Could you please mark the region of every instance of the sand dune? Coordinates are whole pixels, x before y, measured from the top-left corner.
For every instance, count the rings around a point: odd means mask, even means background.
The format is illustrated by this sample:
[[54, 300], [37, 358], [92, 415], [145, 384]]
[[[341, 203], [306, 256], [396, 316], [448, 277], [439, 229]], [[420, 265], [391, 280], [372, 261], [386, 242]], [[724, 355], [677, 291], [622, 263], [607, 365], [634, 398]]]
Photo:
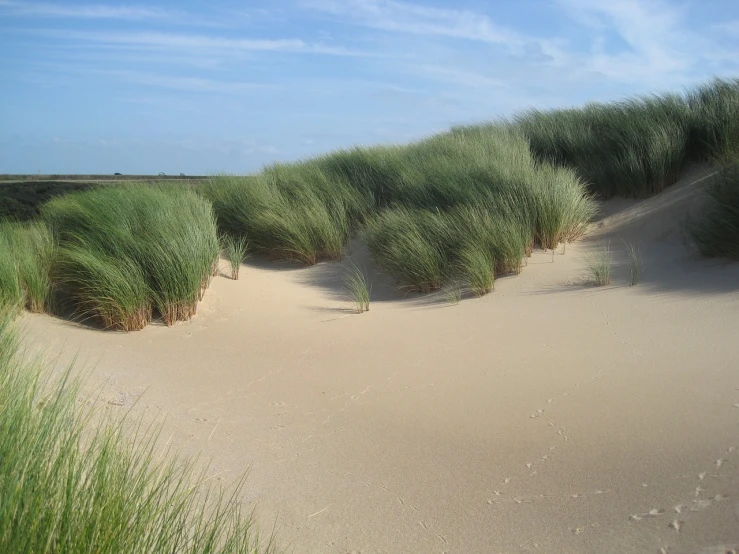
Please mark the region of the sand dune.
[[[112, 410], [166, 414], [165, 435], [179, 451], [202, 452], [222, 479], [231, 480], [249, 470], [245, 501], [255, 503], [263, 529], [276, 524], [279, 544], [297, 553], [356, 553], [663, 552], [726, 552], [739, 545], [739, 266], [699, 259], [682, 243], [680, 222], [700, 201], [700, 170], [666, 192], [647, 201], [609, 201], [586, 239], [555, 252], [535, 252], [520, 276], [500, 279], [493, 294], [452, 306], [440, 295], [406, 295], [373, 265], [359, 243], [344, 262], [307, 268], [255, 261], [244, 266], [240, 281], [216, 278], [194, 321], [169, 328], [155, 325], [134, 334], [104, 333], [43, 316], [24, 316], [30, 337], [50, 354], [77, 355], [93, 367], [89, 390], [100, 388]], [[371, 312], [355, 316], [341, 293], [343, 266], [352, 261], [365, 267], [374, 282]], [[616, 252], [613, 284], [597, 288], [587, 285], [582, 264], [583, 253], [606, 240]], [[638, 243], [644, 258], [643, 282], [631, 288], [622, 239]]]

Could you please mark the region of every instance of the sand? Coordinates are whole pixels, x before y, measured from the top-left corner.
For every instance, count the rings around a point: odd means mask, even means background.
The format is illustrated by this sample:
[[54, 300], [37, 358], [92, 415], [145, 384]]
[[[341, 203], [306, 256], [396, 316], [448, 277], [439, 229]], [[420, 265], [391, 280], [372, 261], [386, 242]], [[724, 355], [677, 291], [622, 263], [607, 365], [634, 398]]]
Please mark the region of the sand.
[[[681, 219], [701, 201], [698, 170], [660, 196], [644, 201], [608, 201], [588, 237], [555, 252], [535, 252], [520, 276], [498, 279], [495, 293], [452, 306], [440, 295], [405, 294], [371, 262], [362, 246], [354, 243], [348, 260], [307, 268], [257, 261], [245, 264], [239, 281], [215, 278], [194, 320], [169, 328], [158, 325], [130, 334], [103, 332], [44, 316], [24, 316], [28, 337], [61, 365], [75, 354], [91, 372], [86, 391], [100, 395], [108, 410], [165, 417], [164, 436], [177, 451], [211, 460], [213, 472], [226, 483], [249, 471], [243, 500], [256, 508], [261, 528], [268, 533], [275, 527], [279, 546], [296, 553], [462, 553], [725, 552], [739, 543], [739, 264], [701, 260], [682, 243]], [[355, 316], [341, 293], [342, 263], [363, 264], [374, 282], [371, 312]], [[612, 285], [596, 288], [586, 283], [582, 255], [605, 239], [616, 253]], [[644, 270], [642, 283], [632, 288], [622, 239], [636, 242], [643, 252]]]

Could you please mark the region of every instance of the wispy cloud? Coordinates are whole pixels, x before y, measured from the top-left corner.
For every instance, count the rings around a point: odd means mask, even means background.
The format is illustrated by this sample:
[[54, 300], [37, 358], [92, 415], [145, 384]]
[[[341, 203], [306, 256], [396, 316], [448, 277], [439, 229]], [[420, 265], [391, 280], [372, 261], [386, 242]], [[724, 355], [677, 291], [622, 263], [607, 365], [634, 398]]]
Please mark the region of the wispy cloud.
[[160, 32], [102, 32], [47, 29], [45, 30], [28, 30], [29, 33], [62, 39], [83, 41], [108, 45], [121, 45], [136, 48], [158, 48], [176, 50], [189, 49], [193, 50], [250, 51], [300, 53], [342, 56], [359, 56], [367, 54], [340, 46], [333, 46], [307, 42], [301, 39], [264, 39], [219, 37], [202, 34], [184, 34]]
[[[700, 61], [702, 56], [716, 54], [718, 49], [708, 37], [696, 35], [689, 24], [684, 7], [660, 0], [559, 0], [572, 17], [590, 27], [596, 34], [591, 52], [581, 57], [589, 69], [612, 79], [640, 80], [651, 83], [670, 76], [679, 78], [689, 73]], [[605, 49], [607, 33], [613, 33], [623, 41], [628, 48]]]
[[9, 15], [57, 18], [104, 19], [162, 19], [172, 17], [177, 14], [164, 9], [155, 7], [99, 4], [67, 4], [36, 2], [18, 2], [10, 0], [0, 1], [0, 8], [4, 13]]
[[282, 88], [276, 85], [239, 81], [228, 81], [197, 77], [172, 76], [146, 72], [126, 70], [97, 71], [98, 74], [109, 76], [127, 83], [163, 88], [196, 92], [237, 93], [259, 90]]
[[303, 0], [302, 6], [344, 17], [358, 24], [384, 30], [427, 35], [436, 35], [460, 38], [497, 44], [508, 44], [521, 42], [522, 38], [518, 34], [504, 27], [495, 24], [489, 17], [471, 11], [430, 7], [421, 5], [390, 0]]
[[[484, 13], [468, 9], [439, 8], [400, 0], [301, 0], [301, 7], [328, 15], [348, 24], [400, 34], [439, 37], [479, 43], [509, 54], [519, 59], [519, 65], [537, 66], [529, 78], [535, 78], [539, 70], [549, 75], [548, 67], [558, 67], [569, 80], [596, 77], [624, 82], [661, 83], [670, 86], [688, 79], [704, 60], [726, 60], [729, 56], [708, 38], [693, 31], [683, 6], [663, 0], [553, 0], [561, 13], [583, 29], [582, 35], [570, 36], [542, 35], [500, 24]], [[462, 62], [447, 69], [437, 67], [436, 76], [455, 78], [457, 83], [472, 86], [498, 86], [498, 78]], [[616, 35], [622, 42], [616, 46], [607, 39]], [[582, 50], [582, 41], [590, 42], [590, 48]], [[725, 33], [737, 33], [727, 27]], [[432, 63], [431, 52], [426, 61]]]

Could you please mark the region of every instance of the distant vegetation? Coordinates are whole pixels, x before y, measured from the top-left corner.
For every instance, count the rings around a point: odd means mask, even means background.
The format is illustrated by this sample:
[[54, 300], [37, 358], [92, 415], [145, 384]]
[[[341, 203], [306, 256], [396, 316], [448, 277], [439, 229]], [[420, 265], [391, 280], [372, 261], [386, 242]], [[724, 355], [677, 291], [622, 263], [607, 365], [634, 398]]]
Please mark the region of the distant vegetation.
[[137, 428], [128, 429], [124, 422], [102, 419], [100, 424], [92, 423], [93, 412], [79, 407], [77, 383], [67, 373], [53, 381], [39, 362], [25, 359], [11, 321], [12, 315], [5, 303], [0, 304], [0, 553], [131, 553], [252, 554], [272, 552], [271, 544], [261, 546], [249, 514], [243, 512], [240, 496], [240, 485], [229, 491], [216, 487], [190, 463], [157, 453], [156, 436]]
[[95, 183], [66, 181], [32, 181], [4, 182], [0, 179], [0, 220], [7, 219], [27, 221], [38, 217], [42, 205], [53, 197], [60, 196], [73, 192], [87, 189], [95, 185]]
[[[220, 235], [248, 241], [249, 249], [277, 259], [290, 259], [306, 264], [341, 259], [349, 237], [357, 233], [365, 240], [374, 259], [410, 290], [425, 291], [462, 287], [480, 296], [493, 289], [496, 276], [518, 272], [534, 247], [552, 249], [583, 234], [596, 209], [595, 199], [615, 196], [644, 197], [660, 192], [676, 181], [687, 164], [706, 162], [722, 165], [739, 156], [739, 80], [715, 80], [681, 95], [662, 95], [562, 110], [524, 112], [511, 120], [458, 128], [409, 145], [347, 149], [291, 164], [274, 164], [255, 175], [243, 177], [223, 175], [176, 185], [100, 186], [54, 199], [38, 207], [58, 190], [0, 184], [1, 213], [23, 219], [42, 211], [44, 224], [0, 226], [0, 296], [17, 300], [36, 312], [45, 308], [56, 293], [71, 298], [77, 311], [99, 320], [107, 327], [129, 330], [143, 328], [157, 311], [167, 324], [191, 317], [213, 273], [219, 250], [216, 222]], [[693, 226], [693, 238], [703, 254], [736, 257], [737, 172], [735, 168], [722, 170], [709, 191], [713, 199], [705, 219]], [[232, 244], [233, 263], [242, 255]], [[92, 185], [75, 183], [63, 187], [87, 187]]]

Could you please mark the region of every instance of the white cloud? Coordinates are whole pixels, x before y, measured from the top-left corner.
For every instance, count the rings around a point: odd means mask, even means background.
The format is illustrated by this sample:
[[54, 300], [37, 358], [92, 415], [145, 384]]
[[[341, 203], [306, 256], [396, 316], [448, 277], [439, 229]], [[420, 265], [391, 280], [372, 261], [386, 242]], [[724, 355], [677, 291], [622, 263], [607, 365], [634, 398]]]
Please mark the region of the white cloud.
[[156, 87], [197, 92], [237, 93], [268, 89], [276, 89], [281, 87], [258, 83], [235, 81], [226, 81], [195, 77], [171, 76], [138, 71], [122, 70], [112, 70], [108, 71], [97, 71], [96, 73], [113, 77], [124, 82]]
[[357, 23], [383, 30], [396, 31], [427, 35], [438, 35], [480, 41], [497, 44], [507, 44], [520, 42], [521, 38], [518, 34], [495, 24], [486, 16], [471, 11], [437, 8], [390, 0], [305, 0], [302, 6], [350, 18]]
[[70, 5], [55, 3], [33, 2], [17, 2], [10, 0], [0, 1], [0, 7], [6, 9], [8, 14], [23, 16], [80, 18], [85, 19], [137, 19], [164, 18], [171, 17], [173, 14], [164, 9], [139, 6], [113, 5], [104, 4]]
[[346, 56], [357, 56], [365, 54], [344, 48], [306, 42], [301, 39], [269, 39], [229, 38], [205, 35], [168, 33], [164, 32], [102, 32], [42, 30], [29, 32], [55, 38], [77, 40], [109, 45], [118, 45], [136, 48], [159, 48], [177, 51], [187, 49], [198, 51], [208, 50], [229, 51], [268, 51]]
[[[697, 67], [702, 58], [716, 55], [718, 48], [708, 37], [697, 34], [690, 26], [683, 7], [660, 0], [559, 0], [574, 19], [584, 24], [597, 34], [592, 52], [583, 56], [583, 61], [589, 69], [615, 80], [637, 80], [652, 84], [668, 78], [667, 85], [673, 80], [681, 80]], [[617, 51], [606, 51], [606, 33], [615, 33], [628, 47]]]
[[[539, 74], [552, 75], [548, 68], [558, 68], [563, 78], [572, 81], [600, 78], [625, 83], [655, 86], [672, 86], [692, 80], [705, 69], [704, 61], [709, 60], [719, 64], [727, 61], [730, 55], [705, 35], [693, 30], [683, 7], [663, 0], [551, 0], [554, 6], [559, 6], [563, 15], [583, 27], [583, 34], [576, 36], [538, 36], [497, 23], [487, 14], [470, 10], [432, 7], [400, 0], [300, 0], [300, 6], [330, 15], [345, 23], [401, 34], [448, 38], [481, 43], [491, 48], [489, 55], [494, 57], [496, 50], [516, 58], [518, 67], [529, 67], [528, 81], [535, 81]], [[478, 57], [478, 61], [464, 61], [444, 69], [437, 67], [436, 75], [471, 87], [498, 86], [499, 76], [490, 74]], [[415, 49], [422, 64], [436, 64], [431, 50]], [[615, 34], [623, 41], [616, 50], [607, 39]], [[590, 49], [575, 48], [573, 43], [591, 41]], [[729, 34], [737, 32], [727, 27], [724, 32]]]

